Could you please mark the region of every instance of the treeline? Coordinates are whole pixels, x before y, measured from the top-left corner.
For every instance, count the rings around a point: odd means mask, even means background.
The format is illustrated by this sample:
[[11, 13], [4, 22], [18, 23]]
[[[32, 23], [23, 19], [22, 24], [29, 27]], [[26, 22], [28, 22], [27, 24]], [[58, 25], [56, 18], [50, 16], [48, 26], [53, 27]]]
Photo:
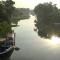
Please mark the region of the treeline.
[[15, 9], [11, 17], [12, 21], [14, 24], [18, 24], [18, 21], [25, 19], [28, 19], [30, 16], [30, 12], [29, 8], [15, 8]]
[[29, 18], [29, 12], [30, 14], [29, 9], [30, 8], [15, 8], [15, 11], [13, 13], [12, 18], [16, 19], [14, 20], [19, 19], [25, 19]]
[[45, 38], [49, 37], [53, 34], [55, 34], [60, 35], [59, 32], [60, 34], [59, 24], [60, 26], [60, 9], [57, 8], [56, 4], [52, 4], [52, 2], [48, 2], [50, 3], [45, 3], [37, 5], [34, 10], [35, 13], [37, 18], [35, 21], [35, 26], [37, 27], [38, 31], [38, 35], [42, 37], [46, 37]]

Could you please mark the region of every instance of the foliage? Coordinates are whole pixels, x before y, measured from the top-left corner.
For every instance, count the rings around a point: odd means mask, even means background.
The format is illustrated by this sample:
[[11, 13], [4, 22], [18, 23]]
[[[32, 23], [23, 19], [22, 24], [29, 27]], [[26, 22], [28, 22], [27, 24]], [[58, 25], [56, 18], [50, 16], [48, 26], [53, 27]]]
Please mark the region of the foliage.
[[16, 3], [11, 0], [7, 0], [5, 3], [5, 7], [7, 15], [11, 18], [11, 16], [14, 10], [14, 6], [12, 6]]
[[10, 32], [11, 32], [11, 26], [8, 22], [4, 21], [5, 22], [0, 22], [0, 37], [6, 37], [7, 33]]
[[11, 16], [14, 9], [13, 4], [15, 3], [11, 0], [5, 0], [7, 1], [3, 1], [1, 2], [0, 0], [0, 22], [3, 21], [9, 21], [10, 23]]
[[60, 11], [56, 6], [56, 4], [53, 5], [51, 1], [50, 3], [45, 3], [37, 5], [34, 10], [35, 13], [37, 18], [35, 21], [36, 24], [34, 25], [37, 27], [38, 31], [38, 35], [42, 37], [46, 37], [44, 38], [50, 37], [50, 36], [53, 32], [54, 34], [58, 33], [57, 30], [58, 32], [57, 28], [59, 28], [55, 25], [58, 25], [55, 23], [60, 23]]
[[12, 31], [11, 28], [11, 17], [14, 10], [15, 9], [13, 5], [16, 4], [11, 0], [7, 0], [5, 1], [0, 1], [0, 37], [6, 37], [7, 33]]

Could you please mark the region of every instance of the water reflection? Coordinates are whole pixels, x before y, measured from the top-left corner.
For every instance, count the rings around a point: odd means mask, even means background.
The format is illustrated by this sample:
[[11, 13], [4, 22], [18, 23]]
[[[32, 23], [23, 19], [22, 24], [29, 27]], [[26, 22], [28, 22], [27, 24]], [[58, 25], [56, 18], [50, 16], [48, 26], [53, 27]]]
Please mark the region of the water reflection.
[[44, 25], [43, 23], [39, 24], [38, 20], [36, 21], [35, 19], [35, 27], [34, 31], [36, 31], [37, 32], [39, 37], [42, 38], [44, 38], [42, 39], [46, 41], [44, 42], [43, 40], [44, 44], [47, 44], [47, 47], [48, 45], [50, 50], [59, 49], [60, 47], [60, 27], [59, 29], [60, 25], [56, 23], [55, 23], [48, 25]]
[[35, 27], [37, 28], [33, 30], [37, 31], [38, 35], [45, 38], [51, 38], [52, 35], [58, 35], [56, 36], [60, 37], [60, 30], [59, 26], [60, 26], [59, 24], [53, 24], [46, 26], [47, 25], [41, 26], [44, 24], [38, 24], [36, 21], [35, 24], [36, 22]]

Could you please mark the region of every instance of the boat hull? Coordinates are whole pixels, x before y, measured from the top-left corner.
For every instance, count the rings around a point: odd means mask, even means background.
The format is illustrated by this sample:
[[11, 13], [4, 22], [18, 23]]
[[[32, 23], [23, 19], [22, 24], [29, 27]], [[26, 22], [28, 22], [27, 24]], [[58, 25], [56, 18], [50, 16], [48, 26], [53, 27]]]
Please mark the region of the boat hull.
[[5, 60], [6, 59], [7, 60], [12, 54], [14, 50], [13, 46], [12, 48], [7, 51], [3, 53], [0, 53], [0, 58], [1, 60]]

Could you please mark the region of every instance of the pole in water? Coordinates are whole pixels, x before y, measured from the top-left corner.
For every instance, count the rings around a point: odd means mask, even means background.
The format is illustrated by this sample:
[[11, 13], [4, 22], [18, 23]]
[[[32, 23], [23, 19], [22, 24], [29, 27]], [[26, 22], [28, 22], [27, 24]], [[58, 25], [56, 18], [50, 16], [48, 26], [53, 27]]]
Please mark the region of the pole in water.
[[21, 49], [18, 47], [16, 47], [15, 42], [16, 33], [14, 33], [14, 42], [13, 46], [14, 44], [14, 49], [17, 51]]
[[17, 33], [14, 33], [14, 38], [13, 36], [14, 40], [13, 38], [13, 43], [14, 49], [16, 47], [15, 44], [15, 36], [16, 38], [15, 34]]

